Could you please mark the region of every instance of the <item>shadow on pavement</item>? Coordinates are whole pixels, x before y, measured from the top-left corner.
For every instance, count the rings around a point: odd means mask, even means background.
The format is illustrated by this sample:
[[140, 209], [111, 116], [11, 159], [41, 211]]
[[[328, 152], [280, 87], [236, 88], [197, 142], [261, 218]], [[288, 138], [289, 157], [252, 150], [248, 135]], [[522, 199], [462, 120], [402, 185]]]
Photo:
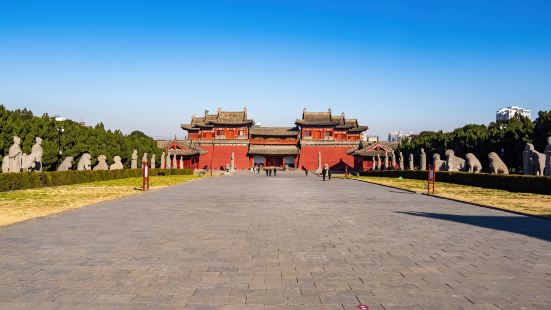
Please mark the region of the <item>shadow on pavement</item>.
[[396, 213], [436, 219], [456, 222], [476, 226], [509, 232], [529, 236], [547, 241], [551, 241], [551, 221], [527, 216], [492, 216], [464, 215], [448, 214], [425, 212], [409, 212], [397, 211]]

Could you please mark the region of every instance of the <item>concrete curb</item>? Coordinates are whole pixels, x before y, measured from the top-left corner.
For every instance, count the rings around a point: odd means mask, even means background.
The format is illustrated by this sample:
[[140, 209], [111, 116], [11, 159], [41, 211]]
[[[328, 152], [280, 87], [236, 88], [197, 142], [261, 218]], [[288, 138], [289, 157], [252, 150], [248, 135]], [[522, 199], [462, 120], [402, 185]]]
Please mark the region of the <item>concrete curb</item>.
[[[358, 179], [354, 178], [345, 178], [351, 180], [363, 182], [367, 183], [381, 186], [400, 190], [416, 194], [424, 195], [430, 197], [462, 203], [484, 208], [486, 208], [501, 211], [518, 215], [527, 216], [541, 219], [551, 221], [551, 217], [547, 217], [533, 214], [525, 213], [518, 211], [510, 210], [482, 204], [475, 203], [447, 197], [436, 195], [421, 192], [421, 193], [414, 191], [400, 188], [395, 186], [385, 185], [365, 180]], [[343, 177], [337, 177], [340, 179], [346, 179]]]

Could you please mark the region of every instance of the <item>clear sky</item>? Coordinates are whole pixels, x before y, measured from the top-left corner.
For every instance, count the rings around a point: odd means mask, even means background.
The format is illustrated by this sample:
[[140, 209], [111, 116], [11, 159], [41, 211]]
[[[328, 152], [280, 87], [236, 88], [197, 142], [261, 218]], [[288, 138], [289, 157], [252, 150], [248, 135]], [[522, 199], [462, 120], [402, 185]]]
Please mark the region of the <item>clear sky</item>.
[[502, 106], [518, 105], [534, 110], [551, 110], [551, 1], [521, 0], [350, 1], [297, 0], [217, 1], [32, 1], [0, 0], [0, 103], [11, 109], [27, 107], [38, 114], [46, 112], [93, 124], [103, 121], [108, 128], [120, 128], [126, 133], [137, 129], [154, 136], [185, 135], [178, 125], [207, 109], [239, 110], [246, 105], [251, 117], [264, 125], [284, 126], [293, 124], [305, 107], [310, 111], [331, 109], [336, 114], [342, 112], [370, 127], [369, 133], [385, 138], [388, 131], [450, 130], [468, 123], [488, 123], [495, 119], [495, 111]]

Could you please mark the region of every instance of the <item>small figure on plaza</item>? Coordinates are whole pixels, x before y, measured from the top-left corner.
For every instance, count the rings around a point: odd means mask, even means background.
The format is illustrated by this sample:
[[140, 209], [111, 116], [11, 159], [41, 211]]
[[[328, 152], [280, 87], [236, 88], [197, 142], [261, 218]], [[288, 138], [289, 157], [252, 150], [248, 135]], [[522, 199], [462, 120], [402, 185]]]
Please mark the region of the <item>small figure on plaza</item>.
[[325, 181], [326, 175], [327, 173], [326, 166], [324, 165], [321, 172], [323, 181]]

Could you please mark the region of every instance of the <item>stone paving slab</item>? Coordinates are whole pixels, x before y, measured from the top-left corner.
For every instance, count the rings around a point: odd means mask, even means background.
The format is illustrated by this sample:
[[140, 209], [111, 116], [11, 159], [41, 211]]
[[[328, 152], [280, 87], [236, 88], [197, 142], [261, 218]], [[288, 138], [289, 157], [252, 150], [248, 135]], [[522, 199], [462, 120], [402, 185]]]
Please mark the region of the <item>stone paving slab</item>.
[[321, 181], [318, 177], [292, 173], [269, 177], [242, 173], [232, 176], [206, 179], [0, 228], [0, 309], [337, 309], [358, 309], [359, 302], [370, 305], [370, 309], [550, 309], [551, 303], [551, 221], [528, 217], [415, 194], [366, 183], [347, 180]]

